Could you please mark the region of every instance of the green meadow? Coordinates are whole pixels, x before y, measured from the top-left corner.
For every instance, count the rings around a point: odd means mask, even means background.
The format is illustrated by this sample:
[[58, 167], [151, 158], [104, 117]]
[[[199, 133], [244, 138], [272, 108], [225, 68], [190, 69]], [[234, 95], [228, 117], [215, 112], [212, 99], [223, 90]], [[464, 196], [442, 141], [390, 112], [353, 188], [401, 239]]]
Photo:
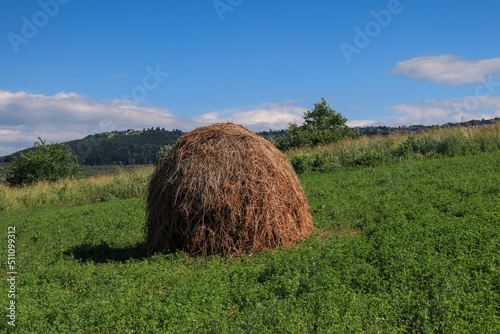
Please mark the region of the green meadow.
[[152, 168], [124, 171], [117, 175], [37, 185], [25, 188], [0, 188], [1, 239], [3, 262], [7, 263], [7, 228], [15, 226], [15, 327], [8, 324], [9, 286], [6, 265], [1, 285], [0, 303], [3, 313], [0, 323], [0, 332], [25, 333], [500, 333], [500, 152], [447, 155], [421, 155], [411, 147], [405, 159], [354, 166], [337, 166], [299, 175], [310, 204], [317, 232], [294, 246], [237, 258], [192, 258], [183, 252], [159, 253], [146, 257], [142, 250], [145, 237], [145, 191]]
[[[16, 226], [16, 326], [12, 329], [4, 316], [0, 326], [1, 331], [25, 333], [191, 333], [195, 332], [222, 333], [494, 333], [500, 332], [500, 153], [416, 161], [385, 166], [337, 169], [333, 172], [300, 175], [313, 212], [317, 233], [291, 248], [259, 253], [251, 257], [228, 259], [213, 256], [207, 259], [192, 258], [181, 252], [145, 257], [142, 251], [145, 234], [144, 197], [106, 200], [99, 203], [78, 206], [8, 210], [2, 212], [2, 235], [6, 235], [8, 226]], [[8, 305], [6, 279], [2, 283], [1, 305]]]

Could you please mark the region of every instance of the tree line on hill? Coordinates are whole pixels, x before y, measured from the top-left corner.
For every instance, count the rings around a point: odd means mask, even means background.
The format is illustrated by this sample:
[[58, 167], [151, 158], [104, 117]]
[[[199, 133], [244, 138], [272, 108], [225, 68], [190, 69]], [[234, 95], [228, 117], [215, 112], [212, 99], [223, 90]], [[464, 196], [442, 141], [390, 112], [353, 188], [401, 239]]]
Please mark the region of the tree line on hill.
[[139, 131], [131, 130], [92, 135], [80, 140], [71, 141], [66, 144], [73, 154], [75, 154], [80, 162], [85, 165], [108, 165], [112, 164], [121, 165], [150, 164], [155, 162], [157, 153], [161, 147], [168, 145], [172, 145], [184, 134], [181, 130], [175, 129], [171, 131], [158, 127]]
[[360, 127], [354, 128], [362, 135], [370, 136], [379, 135], [384, 135], [382, 136], [398, 133], [405, 133], [407, 134], [424, 132], [430, 129], [438, 128], [455, 127], [475, 127], [493, 124], [500, 121], [499, 117], [495, 118], [486, 120], [485, 119], [479, 120], [472, 120], [465, 122], [451, 123], [447, 123], [439, 126], [437, 125], [432, 125], [428, 126], [424, 125], [398, 126], [399, 127], [383, 126], [374, 126]]
[[[69, 141], [65, 143], [67, 148], [75, 155], [79, 163], [92, 166], [101, 165], [124, 165], [151, 164], [156, 162], [158, 153], [163, 147], [174, 144], [184, 133], [183, 131], [176, 129], [170, 131], [163, 128], [156, 127], [142, 130], [132, 130], [108, 132], [90, 135], [82, 139]], [[287, 130], [270, 130], [257, 133], [268, 140], [284, 135]], [[0, 162], [11, 162], [22, 153], [26, 153], [34, 149], [32, 147], [7, 156], [0, 157]]]
[[[86, 165], [123, 165], [150, 164], [156, 162], [156, 155], [160, 148], [166, 145], [173, 145], [184, 133], [180, 130], [175, 129], [171, 131], [159, 127], [155, 128], [145, 129], [139, 131], [135, 130], [117, 131], [89, 135], [82, 139], [70, 141], [65, 143], [70, 152], [75, 155], [79, 163]], [[0, 162], [11, 162], [22, 153], [26, 153], [34, 149], [32, 147], [4, 157], [0, 157]]]

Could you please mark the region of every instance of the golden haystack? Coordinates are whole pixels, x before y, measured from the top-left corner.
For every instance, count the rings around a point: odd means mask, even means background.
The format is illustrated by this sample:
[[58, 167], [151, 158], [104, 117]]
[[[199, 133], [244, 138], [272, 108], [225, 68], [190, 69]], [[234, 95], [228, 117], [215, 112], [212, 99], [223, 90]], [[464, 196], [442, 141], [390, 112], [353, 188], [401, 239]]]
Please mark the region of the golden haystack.
[[170, 153], [163, 159], [151, 178], [147, 202], [147, 235], [146, 248], [147, 252], [183, 250], [192, 255], [207, 256], [216, 252], [225, 257], [230, 254], [240, 255], [245, 251], [252, 252], [291, 245], [293, 241], [306, 236], [314, 229], [308, 203], [294, 170], [286, 158], [274, 145], [243, 127], [230, 123], [220, 123], [195, 129], [181, 138]]

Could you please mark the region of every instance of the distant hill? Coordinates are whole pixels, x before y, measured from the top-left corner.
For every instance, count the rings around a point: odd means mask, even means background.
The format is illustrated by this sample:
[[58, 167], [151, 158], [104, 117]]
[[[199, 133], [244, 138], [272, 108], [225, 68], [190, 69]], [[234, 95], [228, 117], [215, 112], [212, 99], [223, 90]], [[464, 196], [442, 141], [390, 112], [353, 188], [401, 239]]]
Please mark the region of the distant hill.
[[433, 125], [429, 126], [421, 125], [401, 126], [397, 127], [385, 126], [374, 126], [360, 127], [354, 128], [359, 131], [361, 135], [373, 136], [374, 135], [387, 135], [397, 133], [419, 133], [433, 128], [460, 127], [475, 127], [493, 124], [500, 121], [499, 117], [495, 118], [486, 120], [471, 120], [466, 122], [452, 123], [448, 123], [441, 125]]
[[[160, 148], [166, 145], [173, 145], [185, 132], [175, 129], [171, 131], [158, 127], [140, 130], [129, 129], [124, 131], [116, 131], [90, 135], [82, 139], [70, 141], [65, 143], [67, 146], [83, 165], [126, 165], [149, 164], [156, 162], [156, 155]], [[285, 134], [286, 130], [282, 130], [276, 131], [271, 130], [258, 133], [267, 139]], [[32, 149], [31, 147], [7, 156], [0, 157], [0, 162], [11, 162], [17, 156]]]
[[[133, 130], [107, 132], [88, 136], [82, 139], [70, 141], [65, 143], [74, 155], [75, 154], [80, 162], [85, 165], [109, 165], [111, 164], [122, 165], [147, 164], [156, 162], [156, 154], [161, 147], [174, 144], [183, 133], [181, 130], [174, 130], [170, 131], [158, 128], [149, 128], [151, 129]], [[15, 153], [11, 155], [0, 158], [0, 162], [9, 162], [21, 153], [32, 149], [30, 148]]]
[[[88, 136], [82, 139], [66, 142], [67, 146], [77, 157], [80, 162], [85, 165], [125, 165], [150, 164], [156, 162], [156, 154], [162, 146], [175, 144], [178, 138], [185, 134], [180, 130], [175, 129], [171, 131], [159, 127], [139, 130], [130, 129], [123, 131], [119, 131], [107, 132]], [[500, 118], [486, 120], [476, 120], [459, 123], [449, 123], [439, 126], [428, 126], [420, 125], [393, 127], [386, 126], [370, 127], [361, 127], [355, 128], [360, 134], [369, 136], [374, 135], [387, 135], [395, 133], [418, 133], [434, 127], [452, 127], [459, 126], [472, 127], [485, 125], [500, 122]], [[259, 132], [257, 134], [269, 140], [275, 137], [281, 136], [286, 133], [286, 130], [271, 130]], [[31, 149], [29, 148], [7, 156], [0, 157], [0, 162], [12, 162], [13, 158]]]

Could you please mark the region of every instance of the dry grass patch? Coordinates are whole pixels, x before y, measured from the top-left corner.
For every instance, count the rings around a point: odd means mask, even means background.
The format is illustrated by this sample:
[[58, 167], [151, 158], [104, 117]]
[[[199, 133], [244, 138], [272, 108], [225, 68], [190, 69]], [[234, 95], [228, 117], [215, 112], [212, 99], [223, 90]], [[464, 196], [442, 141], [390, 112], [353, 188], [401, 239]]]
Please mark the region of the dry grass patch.
[[10, 210], [34, 208], [62, 206], [68, 206], [88, 204], [105, 201], [113, 199], [119, 199], [139, 197], [143, 196], [147, 188], [147, 183], [154, 169], [152, 166], [145, 166], [129, 171], [122, 171], [115, 175], [103, 175], [80, 179], [66, 179], [53, 182], [41, 182], [28, 186], [14, 187], [10, 187], [0, 184], [0, 211], [5, 210]]

